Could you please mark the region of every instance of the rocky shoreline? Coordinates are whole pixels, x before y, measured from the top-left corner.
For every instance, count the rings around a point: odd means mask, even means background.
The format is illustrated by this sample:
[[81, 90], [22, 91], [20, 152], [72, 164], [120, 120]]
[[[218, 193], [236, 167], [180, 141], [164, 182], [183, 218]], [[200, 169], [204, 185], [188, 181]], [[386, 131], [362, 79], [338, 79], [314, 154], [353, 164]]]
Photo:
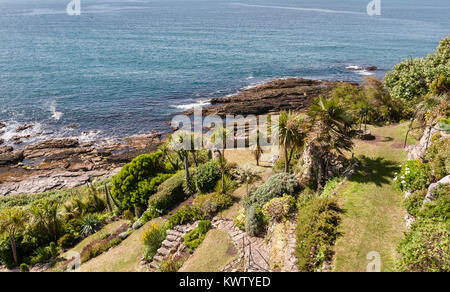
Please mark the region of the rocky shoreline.
[[114, 175], [122, 166], [141, 154], [155, 151], [161, 142], [161, 134], [156, 133], [137, 135], [125, 138], [118, 142], [102, 141], [86, 143], [80, 143], [79, 138], [66, 138], [46, 140], [38, 143], [16, 148], [9, 146], [0, 146], [0, 196], [20, 194], [39, 193], [57, 189], [76, 187], [84, 184], [95, 177], [108, 177]]
[[[341, 82], [335, 81], [328, 81], [314, 80], [299, 78], [286, 78], [284, 79], [277, 79], [243, 90], [236, 94], [230, 96], [218, 98], [214, 98], [210, 100], [211, 105], [203, 108], [203, 115], [217, 115], [223, 117], [227, 115], [259, 115], [279, 112], [285, 110], [301, 111], [309, 107], [313, 99], [320, 96], [325, 96]], [[184, 114], [192, 115], [195, 110], [189, 110]]]
[[[115, 141], [100, 141], [84, 143], [77, 138], [69, 138], [51, 139], [28, 145], [22, 146], [21, 139], [11, 138], [11, 143], [15, 146], [1, 146], [5, 142], [0, 140], [0, 196], [37, 193], [83, 185], [94, 177], [110, 177], [117, 173], [123, 165], [129, 162], [138, 155], [155, 151], [162, 142], [162, 133], [154, 133], [132, 136]], [[293, 110], [300, 111], [308, 107], [315, 97], [326, 95], [341, 82], [311, 80], [300, 78], [287, 78], [285, 79], [275, 79], [271, 81], [242, 91], [234, 95], [211, 99], [211, 105], [203, 108], [203, 115], [217, 115], [221, 116], [230, 115], [258, 115], [278, 112], [284, 110]], [[16, 132], [20, 133], [32, 128], [32, 124], [25, 124], [18, 127]], [[4, 122], [0, 122], [0, 131], [7, 126]], [[193, 110], [184, 113], [189, 115], [193, 114]]]

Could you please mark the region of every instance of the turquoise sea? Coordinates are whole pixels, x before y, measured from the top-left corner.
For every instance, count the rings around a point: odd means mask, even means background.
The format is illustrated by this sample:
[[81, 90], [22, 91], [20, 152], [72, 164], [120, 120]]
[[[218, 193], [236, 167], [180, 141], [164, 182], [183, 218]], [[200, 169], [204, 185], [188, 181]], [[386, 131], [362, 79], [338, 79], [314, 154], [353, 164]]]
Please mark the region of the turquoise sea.
[[[33, 123], [37, 126], [31, 131], [43, 132], [39, 139], [61, 136], [83, 135], [85, 139], [103, 137], [120, 137], [166, 127], [163, 122], [169, 120], [170, 116], [199, 102], [207, 103], [208, 98], [228, 95], [242, 89], [274, 78], [291, 76], [321, 79], [358, 81], [371, 72], [347, 70], [349, 66], [377, 66], [380, 70], [374, 73], [380, 77], [403, 58], [424, 56], [436, 47], [440, 39], [450, 34], [450, 0], [381, 0], [381, 16], [369, 16], [365, 10], [370, 0], [93, 0], [81, 0], [81, 16], [68, 16], [65, 9], [70, 0], [0, 0], [0, 122], [6, 122], [8, 126], [0, 138], [7, 140], [13, 135], [16, 126], [23, 123]], [[78, 123], [76, 128], [67, 127]]]

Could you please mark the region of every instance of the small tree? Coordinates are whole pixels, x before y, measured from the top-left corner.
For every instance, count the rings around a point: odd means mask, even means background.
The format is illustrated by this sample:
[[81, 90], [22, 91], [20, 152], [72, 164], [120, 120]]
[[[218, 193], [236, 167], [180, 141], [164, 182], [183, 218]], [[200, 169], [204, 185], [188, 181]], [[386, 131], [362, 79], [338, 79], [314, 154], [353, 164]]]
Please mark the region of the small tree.
[[177, 154], [180, 160], [183, 161], [185, 172], [185, 177], [187, 186], [192, 184], [189, 172], [189, 163], [188, 158], [190, 147], [192, 147], [192, 136], [187, 132], [181, 131], [170, 137], [169, 138], [169, 142], [168, 147]]
[[237, 169], [234, 174], [240, 181], [246, 183], [246, 190], [247, 198], [249, 195], [249, 186], [261, 178], [258, 172], [256, 171], [252, 168], [248, 166], [243, 166], [245, 167], [239, 168]]
[[261, 136], [259, 130], [258, 130], [256, 134], [256, 144], [252, 146], [251, 151], [256, 161], [256, 165], [259, 166], [259, 162], [261, 157], [264, 152], [260, 145], [260, 140]]
[[52, 240], [56, 242], [60, 234], [60, 227], [61, 223], [58, 211], [59, 205], [60, 204], [46, 200], [38, 204], [35, 204], [31, 209], [32, 219], [34, 223], [48, 234]]
[[283, 147], [285, 163], [285, 172], [288, 173], [289, 171], [289, 166], [295, 149], [303, 146], [305, 137], [306, 137], [306, 132], [304, 128], [304, 122], [303, 118], [299, 115], [291, 112], [287, 112], [283, 111], [280, 114], [278, 129], [278, 133], [280, 138], [280, 143]]
[[229, 137], [231, 133], [231, 130], [223, 128], [222, 126], [217, 126], [216, 130], [211, 138], [211, 142], [220, 147], [217, 150], [219, 154], [217, 161], [219, 167], [221, 172], [221, 177], [222, 195], [224, 192], [225, 176], [225, 172], [227, 164], [227, 161], [225, 157], [225, 150], [227, 137]]
[[13, 209], [8, 209], [0, 213], [0, 234], [4, 233], [8, 234], [10, 241], [12, 251], [15, 264], [18, 265], [19, 263], [17, 254], [16, 241], [16, 237], [17, 233], [21, 231], [25, 228], [27, 220], [27, 214], [21, 209], [15, 208], [11, 208]]
[[338, 100], [334, 99], [325, 100], [321, 97], [315, 100], [308, 111], [309, 123], [311, 126], [309, 138], [309, 144], [319, 150], [315, 157], [318, 161], [317, 184], [317, 190], [322, 191], [325, 174], [330, 162], [330, 153], [335, 152], [342, 154], [342, 150], [350, 151], [353, 147], [353, 140], [352, 142], [353, 133], [352, 128], [355, 124], [354, 118]]

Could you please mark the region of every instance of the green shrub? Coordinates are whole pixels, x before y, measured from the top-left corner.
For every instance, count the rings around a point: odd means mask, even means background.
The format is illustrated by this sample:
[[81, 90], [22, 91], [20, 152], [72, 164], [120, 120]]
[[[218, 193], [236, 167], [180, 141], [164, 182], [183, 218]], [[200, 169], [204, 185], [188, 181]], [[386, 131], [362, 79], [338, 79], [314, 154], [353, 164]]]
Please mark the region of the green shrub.
[[264, 224], [263, 215], [261, 211], [254, 206], [252, 205], [247, 209], [246, 214], [246, 220], [245, 229], [246, 233], [250, 236], [257, 236], [261, 234], [264, 228]]
[[112, 186], [112, 193], [113, 197], [120, 201], [123, 209], [134, 209], [135, 206], [145, 208], [149, 199], [149, 188], [153, 189], [153, 188], [157, 181], [161, 181], [162, 177], [157, 178], [152, 182], [153, 179], [158, 176], [158, 174], [165, 172], [164, 166], [162, 162], [162, 152], [156, 152], [151, 154], [144, 154], [137, 157], [131, 162], [123, 167], [117, 175], [113, 177]]
[[183, 188], [184, 176], [184, 172], [180, 172], [170, 178], [158, 187], [157, 193], [150, 197], [148, 204], [148, 208], [146, 213], [153, 218], [159, 217], [160, 216], [167, 212], [179, 203], [183, 201], [186, 195]]
[[143, 234], [142, 237], [142, 241], [145, 247], [144, 256], [147, 260], [151, 261], [156, 254], [158, 249], [160, 248], [166, 236], [166, 229], [161, 225], [156, 224], [152, 224]]
[[293, 195], [299, 190], [299, 185], [296, 177], [292, 174], [283, 173], [279, 173], [269, 178], [265, 183], [258, 187], [254, 193], [250, 197], [245, 200], [245, 204], [248, 208], [250, 205], [254, 205], [258, 208], [261, 208], [268, 202], [273, 198], [282, 196], [284, 194]]
[[51, 259], [55, 257], [59, 254], [59, 249], [56, 244], [53, 241], [49, 246], [45, 247], [39, 247], [31, 258], [30, 263], [33, 265], [40, 263], [46, 263]]
[[423, 218], [429, 218], [439, 220], [437, 219], [447, 222], [450, 220], [450, 185], [440, 185], [433, 193], [437, 199], [431, 202], [425, 203], [422, 209], [418, 213], [418, 217]]
[[335, 199], [327, 198], [316, 198], [300, 206], [298, 214], [297, 228], [296, 230], [297, 248], [296, 253], [298, 260], [299, 271], [306, 272], [313, 272], [320, 268], [325, 260], [331, 260], [333, 252], [333, 247], [338, 235], [337, 228], [339, 224], [341, 211]]
[[125, 210], [122, 214], [122, 218], [126, 220], [133, 221], [135, 217], [132, 211], [130, 210]]
[[439, 135], [438, 137], [433, 137], [433, 141], [432, 145], [428, 148], [427, 153], [425, 159], [429, 161], [430, 169], [435, 181], [437, 181], [450, 174], [450, 138], [443, 138]]
[[400, 172], [394, 179], [398, 187], [403, 191], [412, 191], [421, 190], [427, 187], [431, 183], [432, 177], [429, 165], [416, 160], [413, 161], [407, 161], [403, 164]]
[[212, 160], [198, 167], [197, 173], [195, 178], [196, 182], [197, 189], [202, 193], [208, 193], [213, 191], [215, 186], [217, 182], [221, 177], [221, 173], [218, 166], [216, 162]]
[[210, 218], [219, 212], [229, 207], [233, 204], [233, 200], [230, 195], [217, 193], [213, 193], [211, 194], [199, 195], [194, 199], [193, 205], [201, 209], [206, 216]]
[[103, 223], [103, 222], [98, 216], [94, 214], [90, 214], [83, 218], [81, 222], [82, 227], [81, 228], [81, 235], [86, 236], [88, 236], [94, 233], [100, 228]]
[[223, 191], [222, 188], [222, 182], [220, 179], [217, 183], [214, 189], [216, 193], [218, 193], [230, 196], [234, 191], [236, 189], [238, 184], [227, 175], [225, 175], [224, 178]]
[[417, 191], [408, 196], [404, 201], [403, 204], [404, 207], [408, 213], [415, 217], [417, 216], [419, 212], [422, 207], [427, 191], [425, 190], [420, 190], [422, 191]]
[[77, 242], [79, 238], [80, 237], [78, 237], [71, 233], [68, 233], [59, 238], [58, 242], [58, 246], [62, 248], [68, 248], [74, 246]]
[[30, 267], [25, 263], [22, 263], [20, 266], [20, 272], [28, 272], [30, 271]]
[[246, 221], [246, 212], [245, 208], [240, 208], [237, 214], [234, 219], [234, 223], [236, 227], [243, 231], [245, 231]]
[[194, 222], [195, 221], [199, 220], [203, 220], [205, 217], [202, 211], [197, 207], [183, 206], [172, 215], [169, 219], [167, 223], [167, 228], [171, 229], [176, 226]]
[[201, 220], [198, 225], [199, 233], [201, 234], [205, 234], [210, 230], [211, 226], [211, 221], [209, 220]]
[[194, 229], [190, 232], [184, 236], [184, 244], [188, 247], [190, 252], [192, 253], [194, 249], [195, 249], [200, 246], [204, 239], [211, 226], [211, 221], [207, 220], [202, 220], [204, 221], [200, 221], [198, 227]]
[[417, 99], [436, 89], [436, 82], [433, 87], [433, 82], [441, 77], [445, 78], [449, 77], [450, 67], [450, 37], [445, 37], [440, 43], [436, 51], [422, 59], [407, 59], [396, 65], [392, 71], [387, 73], [385, 77], [385, 85], [389, 90], [389, 91], [393, 98], [403, 99], [414, 103]]
[[327, 181], [320, 195], [323, 197], [331, 197], [335, 191], [337, 187], [338, 187], [342, 180], [342, 178], [338, 177], [336, 177], [332, 179]]
[[298, 197], [298, 200], [299, 204], [303, 204], [308, 202], [317, 197], [317, 195], [316, 191], [308, 187], [305, 188], [305, 189], [301, 191]]
[[401, 256], [397, 264], [398, 271], [417, 272], [450, 272], [450, 226], [449, 222], [437, 221], [433, 219], [424, 219], [414, 223], [409, 231], [398, 247], [398, 251]]
[[160, 265], [158, 269], [159, 272], [178, 272], [178, 271], [183, 265], [185, 263], [186, 259], [182, 258], [182, 259], [175, 260], [172, 255], [171, 255], [168, 260], [163, 261]]
[[291, 196], [287, 195], [283, 195], [285, 196], [278, 198], [274, 198], [264, 205], [262, 209], [262, 212], [265, 217], [270, 220], [274, 220], [279, 221], [284, 218], [292, 211], [294, 206], [295, 206], [295, 198]]

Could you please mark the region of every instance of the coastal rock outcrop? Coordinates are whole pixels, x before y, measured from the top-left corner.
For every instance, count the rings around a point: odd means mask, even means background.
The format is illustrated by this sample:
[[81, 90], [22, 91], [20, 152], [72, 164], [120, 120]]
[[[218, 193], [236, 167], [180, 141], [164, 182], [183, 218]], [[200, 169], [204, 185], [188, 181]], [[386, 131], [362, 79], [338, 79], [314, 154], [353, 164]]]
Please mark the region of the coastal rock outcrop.
[[[250, 88], [231, 96], [220, 98], [214, 98], [210, 100], [211, 105], [203, 108], [204, 115], [218, 115], [223, 117], [227, 115], [259, 115], [279, 112], [285, 110], [293, 110], [300, 111], [308, 107], [314, 98], [328, 93], [340, 83], [338, 82], [324, 81], [299, 78], [289, 78], [285, 79], [275, 79], [269, 82]], [[191, 115], [195, 112], [192, 110], [186, 112], [187, 115]]]
[[24, 159], [24, 155], [23, 151], [19, 150], [15, 151], [8, 151], [1, 154], [0, 155], [0, 165], [5, 165], [14, 164], [20, 162]]
[[24, 125], [20, 125], [16, 130], [17, 133], [22, 132], [29, 129], [31, 129], [35, 126], [32, 124], [22, 124]]
[[75, 187], [84, 184], [92, 178], [101, 176], [106, 177], [113, 175], [125, 164], [141, 154], [155, 151], [161, 142], [161, 136], [158, 132], [153, 134], [138, 135], [125, 138], [119, 141], [100, 141], [85, 143], [80, 143], [77, 138], [67, 138], [47, 140], [15, 150], [10, 146], [0, 147], [0, 196], [27, 193], [38, 193], [56, 189]]

